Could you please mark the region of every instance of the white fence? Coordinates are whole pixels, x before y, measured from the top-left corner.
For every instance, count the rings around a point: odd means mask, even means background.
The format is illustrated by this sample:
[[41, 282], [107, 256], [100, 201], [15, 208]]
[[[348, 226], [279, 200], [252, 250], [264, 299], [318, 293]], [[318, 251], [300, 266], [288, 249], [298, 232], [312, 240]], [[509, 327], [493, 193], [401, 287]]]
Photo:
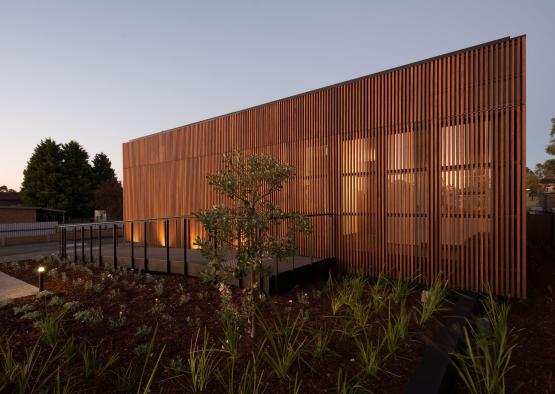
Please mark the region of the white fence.
[[58, 222], [54, 221], [49, 222], [18, 223], [0, 224], [0, 240], [15, 238], [41, 236], [56, 235], [58, 228]]

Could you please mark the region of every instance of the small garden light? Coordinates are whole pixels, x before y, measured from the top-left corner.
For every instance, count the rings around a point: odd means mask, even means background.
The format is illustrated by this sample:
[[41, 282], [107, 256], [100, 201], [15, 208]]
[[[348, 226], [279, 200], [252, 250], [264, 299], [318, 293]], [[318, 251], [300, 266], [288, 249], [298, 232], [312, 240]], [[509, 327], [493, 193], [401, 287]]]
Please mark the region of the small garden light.
[[45, 268], [44, 266], [40, 266], [38, 267], [39, 279], [39, 292], [42, 292], [44, 289], [44, 276]]

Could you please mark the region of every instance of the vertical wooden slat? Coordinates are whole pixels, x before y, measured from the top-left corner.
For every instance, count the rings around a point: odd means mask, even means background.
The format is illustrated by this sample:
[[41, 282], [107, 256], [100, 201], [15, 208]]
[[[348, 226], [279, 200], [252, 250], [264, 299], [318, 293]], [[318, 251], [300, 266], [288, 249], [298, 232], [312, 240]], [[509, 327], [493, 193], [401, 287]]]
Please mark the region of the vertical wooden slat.
[[[219, 168], [221, 153], [234, 149], [255, 153], [267, 153], [296, 166], [297, 175], [273, 201], [285, 209], [317, 214], [333, 214], [333, 220], [313, 219], [314, 235], [310, 237], [311, 248], [323, 255], [335, 256], [340, 270], [376, 275], [383, 273], [404, 278], [419, 274], [421, 282], [428, 282], [442, 272], [453, 287], [481, 291], [490, 284], [496, 293], [526, 297], [525, 141], [526, 103], [525, 37], [505, 39], [278, 101], [130, 141], [123, 146], [124, 166], [124, 215], [127, 220], [161, 216], [185, 215], [227, 201], [209, 189], [205, 176]], [[172, 246], [179, 247], [183, 237], [180, 228], [167, 240]], [[299, 237], [301, 252], [308, 253], [309, 237]], [[160, 229], [153, 226], [148, 240], [161, 240]], [[190, 222], [190, 239], [201, 231], [198, 223]], [[146, 237], [142, 228], [134, 234], [141, 241]]]

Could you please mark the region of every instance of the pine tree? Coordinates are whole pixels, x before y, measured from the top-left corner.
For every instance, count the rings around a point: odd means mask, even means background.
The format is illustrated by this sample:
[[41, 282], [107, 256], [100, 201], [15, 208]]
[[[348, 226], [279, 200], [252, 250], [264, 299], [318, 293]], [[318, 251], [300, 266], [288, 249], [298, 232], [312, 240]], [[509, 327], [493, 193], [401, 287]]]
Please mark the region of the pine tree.
[[24, 172], [24, 177], [21, 189], [21, 196], [25, 205], [59, 209], [63, 208], [63, 192], [61, 178], [61, 170], [63, 163], [63, 157], [60, 145], [50, 138], [43, 140], [36, 146]]
[[66, 144], [62, 145], [62, 151], [63, 163], [62, 174], [63, 196], [64, 196], [63, 205], [69, 217], [74, 219], [78, 218], [83, 219], [92, 217], [94, 208], [94, 186], [92, 178], [92, 169], [89, 163], [89, 156], [85, 149], [77, 142], [72, 140]]
[[92, 174], [94, 186], [95, 190], [103, 184], [107, 182], [116, 181], [115, 171], [112, 167], [112, 164], [110, 160], [107, 155], [102, 152], [95, 155], [92, 162]]

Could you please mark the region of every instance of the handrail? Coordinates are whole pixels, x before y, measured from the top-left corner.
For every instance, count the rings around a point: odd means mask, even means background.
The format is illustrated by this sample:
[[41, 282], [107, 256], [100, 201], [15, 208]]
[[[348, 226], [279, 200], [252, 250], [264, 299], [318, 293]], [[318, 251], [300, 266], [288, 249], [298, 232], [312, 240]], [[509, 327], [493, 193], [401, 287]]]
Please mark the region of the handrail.
[[[67, 224], [59, 226], [59, 255], [63, 258], [68, 258], [68, 252], [72, 254], [74, 261], [95, 262], [95, 254], [92, 249], [97, 249], [96, 257], [99, 265], [103, 266], [103, 238], [107, 238], [107, 231], [112, 233], [112, 243], [105, 246], [111, 250], [111, 256], [113, 267], [117, 269], [120, 264], [129, 264], [132, 270], [137, 269], [136, 261], [142, 258], [142, 272], [149, 272], [149, 258], [148, 251], [152, 246], [154, 233], [156, 240], [164, 239], [159, 243], [154, 240], [154, 247], [165, 249], [166, 273], [171, 274], [175, 272], [172, 268], [173, 253], [170, 253], [171, 246], [170, 235], [172, 230], [175, 241], [174, 248], [182, 249], [183, 262], [183, 275], [188, 276], [191, 271], [189, 270], [190, 260], [189, 251], [191, 239], [191, 220], [198, 220], [195, 216], [189, 215], [178, 216], [160, 217], [103, 222]], [[309, 233], [306, 239], [302, 240], [306, 254], [310, 259], [310, 269], [313, 270], [314, 258], [314, 233]], [[320, 218], [331, 219], [329, 231], [334, 232], [336, 213], [313, 213], [304, 215], [310, 220]], [[120, 244], [119, 239], [122, 235], [125, 244], [129, 239], [130, 253], [130, 261], [124, 261], [129, 256], [118, 256], [117, 250]], [[284, 223], [293, 217], [292, 215], [276, 218], [274, 231], [278, 230], [279, 222]], [[279, 262], [276, 258], [274, 262], [276, 276], [273, 285], [278, 290]], [[163, 228], [161, 232], [159, 228], [153, 233], [151, 226], [152, 222], [163, 222]], [[323, 257], [335, 256], [335, 243], [331, 242], [332, 251], [323, 251]], [[293, 282], [295, 282], [295, 256], [292, 256], [292, 268], [291, 273]], [[138, 229], [142, 241], [133, 237]], [[136, 248], [142, 254], [141, 258], [135, 254]], [[179, 241], [183, 241], [181, 247], [175, 246]], [[175, 221], [175, 227], [170, 225], [170, 221]], [[86, 252], [86, 242], [88, 250], [88, 259]], [[68, 245], [74, 244], [68, 251]], [[130, 235], [126, 231], [130, 229]], [[110, 257], [110, 253], [105, 255]]]
[[[157, 217], [150, 218], [146, 218], [126, 220], [113, 221], [84, 223], [68, 224], [59, 225], [59, 228], [67, 228], [87, 226], [98, 226], [107, 225], [122, 224], [140, 222], [146, 222], [153, 221], [179, 219], [196, 219], [196, 217], [191, 215], [185, 215], [181, 216]], [[331, 216], [335, 213], [319, 213], [317, 214], [304, 214], [304, 216], [309, 217], [314, 217]]]

